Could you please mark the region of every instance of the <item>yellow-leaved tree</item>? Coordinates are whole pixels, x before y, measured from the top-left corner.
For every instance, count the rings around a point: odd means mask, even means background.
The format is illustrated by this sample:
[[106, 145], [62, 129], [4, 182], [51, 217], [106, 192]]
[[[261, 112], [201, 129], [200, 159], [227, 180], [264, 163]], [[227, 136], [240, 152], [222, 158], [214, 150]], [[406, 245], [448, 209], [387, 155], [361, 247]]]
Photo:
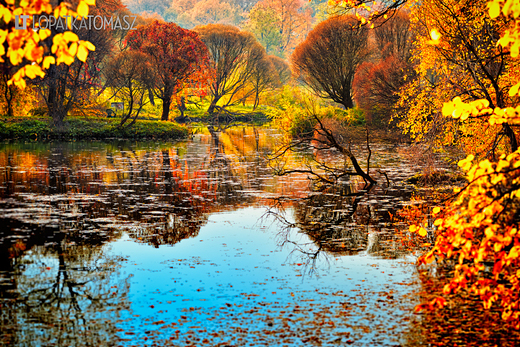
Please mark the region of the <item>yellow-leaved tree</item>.
[[[468, 183], [461, 189], [456, 189], [457, 196], [451, 207], [443, 211], [438, 207], [434, 209], [434, 215], [441, 213], [441, 217], [434, 222], [436, 241], [432, 249], [418, 260], [422, 264], [436, 261], [438, 266], [446, 265], [453, 266], [453, 273], [443, 290], [444, 295], [464, 293], [480, 298], [485, 308], [494, 308], [501, 313], [502, 319], [511, 322], [520, 329], [520, 151], [516, 150], [509, 153], [505, 153], [495, 160], [476, 160], [472, 153], [458, 164], [466, 172]], [[474, 118], [485, 118], [490, 125], [505, 125], [514, 126], [520, 124], [520, 104], [519, 93], [520, 83], [515, 83], [507, 92], [512, 104], [507, 107], [493, 106], [484, 98], [465, 103], [459, 96], [443, 105], [442, 114], [446, 117], [463, 120]], [[486, 4], [491, 20], [496, 21], [511, 19], [509, 26], [502, 31], [498, 44], [511, 58], [518, 59], [520, 46], [520, 0], [493, 0]], [[418, 308], [443, 307], [447, 302], [445, 297], [438, 297]], [[432, 44], [442, 45], [443, 36], [432, 28]], [[419, 226], [411, 226], [410, 230], [424, 236], [427, 230]]]
[[[58, 31], [44, 28], [39, 28], [40, 18], [67, 18], [67, 29], [71, 28], [71, 17], [78, 18], [85, 18], [89, 13], [89, 6], [95, 5], [95, 0], [80, 0], [75, 11], [69, 8], [70, 4], [60, 1], [58, 6], [53, 8], [49, 0], [7, 0], [0, 5], [0, 63], [9, 62], [12, 66], [19, 67], [8, 82], [9, 86], [13, 84], [19, 88], [25, 88], [26, 80], [44, 76], [50, 65], [64, 63], [70, 65], [77, 58], [82, 61], [86, 61], [89, 51], [95, 50], [94, 45], [88, 41], [80, 40], [76, 34], [69, 30]], [[50, 51], [42, 44], [45, 39], [52, 39]]]
[[471, 102], [483, 99], [490, 108], [510, 106], [514, 101], [508, 94], [509, 89], [520, 79], [520, 61], [509, 54], [509, 48], [497, 44], [501, 36], [514, 22], [514, 18], [507, 16], [492, 18], [487, 14], [487, 0], [424, 0], [412, 10], [411, 27], [416, 35], [414, 53], [415, 77], [401, 92], [400, 108], [406, 112], [399, 112], [398, 118], [400, 127], [413, 138], [439, 146], [448, 145], [458, 146], [467, 153], [481, 153], [491, 155], [505, 149], [515, 151], [518, 147], [515, 132], [507, 122], [500, 124], [492, 124], [488, 123], [489, 113], [481, 113], [477, 116], [453, 118], [450, 114], [441, 111], [443, 103], [456, 97], [463, 102]]
[[[433, 309], [446, 306], [452, 294], [464, 294], [478, 298], [485, 308], [500, 312], [502, 318], [520, 329], [520, 155], [515, 129], [520, 123], [520, 78], [518, 72], [520, 53], [520, 0], [469, 0], [463, 1], [441, 0], [393, 0], [380, 13], [385, 15], [409, 2], [417, 17], [416, 28], [427, 31], [423, 41], [418, 40], [423, 58], [418, 68], [424, 79], [409, 87], [420, 91], [425, 114], [416, 113], [417, 118], [413, 121], [428, 130], [439, 125], [432, 121], [431, 114], [437, 112], [439, 119], [449, 123], [444, 133], [452, 136], [461, 130], [469, 136], [497, 139], [491, 146], [496, 153], [489, 152], [483, 156], [477, 152], [487, 146], [474, 142], [463, 143], [463, 148], [470, 154], [458, 164], [466, 174], [468, 182], [463, 188], [455, 189], [455, 201], [447, 209], [434, 208], [433, 215], [437, 217], [434, 230], [426, 230], [424, 226], [412, 225], [409, 230], [424, 238], [434, 232], [436, 239], [431, 250], [419, 258], [419, 265], [436, 261], [436, 266], [452, 269], [443, 290], [443, 295], [416, 307]], [[341, 7], [361, 10], [377, 16], [373, 0], [332, 0]], [[431, 88], [432, 93], [428, 93], [428, 84], [436, 83], [438, 79], [445, 79], [441, 82], [458, 88]], [[503, 137], [507, 139], [501, 146], [494, 145]], [[423, 129], [410, 127], [410, 131], [421, 133]], [[440, 144], [451, 142], [448, 135]], [[486, 12], [490, 15], [485, 19], [482, 12]]]

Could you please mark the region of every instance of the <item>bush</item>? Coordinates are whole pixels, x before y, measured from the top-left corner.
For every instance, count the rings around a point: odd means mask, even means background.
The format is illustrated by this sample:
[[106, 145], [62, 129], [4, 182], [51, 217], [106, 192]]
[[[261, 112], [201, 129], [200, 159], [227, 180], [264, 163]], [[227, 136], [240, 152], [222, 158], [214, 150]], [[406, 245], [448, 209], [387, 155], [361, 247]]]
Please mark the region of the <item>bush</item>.
[[30, 138], [32, 139], [45, 138], [49, 135], [49, 127], [47, 123], [42, 121], [36, 120], [25, 120], [18, 123], [2, 123], [2, 127], [0, 129], [0, 138]]
[[364, 126], [366, 123], [365, 115], [363, 111], [363, 110], [360, 109], [356, 107], [356, 108], [349, 109], [346, 111], [348, 115], [348, 125], [357, 126]]

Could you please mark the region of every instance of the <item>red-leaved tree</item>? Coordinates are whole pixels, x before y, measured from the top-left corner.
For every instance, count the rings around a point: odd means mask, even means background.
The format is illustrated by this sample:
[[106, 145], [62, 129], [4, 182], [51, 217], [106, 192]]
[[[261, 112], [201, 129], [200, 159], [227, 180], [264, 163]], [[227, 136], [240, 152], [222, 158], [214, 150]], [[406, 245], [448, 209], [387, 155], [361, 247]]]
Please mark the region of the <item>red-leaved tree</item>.
[[200, 85], [207, 81], [210, 70], [208, 51], [205, 44], [200, 39], [196, 32], [182, 28], [173, 23], [166, 23], [155, 21], [148, 25], [139, 27], [126, 36], [127, 45], [130, 49], [140, 51], [148, 55], [153, 66], [156, 70], [156, 79], [153, 85], [153, 94], [162, 101], [163, 107], [161, 120], [168, 120], [170, 107], [174, 96], [188, 85]]
[[409, 15], [401, 10], [388, 20], [381, 18], [374, 22], [378, 26], [374, 29], [375, 47], [379, 59], [375, 62], [365, 62], [358, 67], [353, 83], [354, 97], [357, 105], [364, 110], [367, 117], [372, 123], [377, 125], [388, 124], [390, 117], [399, 98], [399, 91], [406, 82], [405, 75], [410, 79], [414, 74], [411, 61], [411, 47], [413, 34], [410, 30], [410, 22]]

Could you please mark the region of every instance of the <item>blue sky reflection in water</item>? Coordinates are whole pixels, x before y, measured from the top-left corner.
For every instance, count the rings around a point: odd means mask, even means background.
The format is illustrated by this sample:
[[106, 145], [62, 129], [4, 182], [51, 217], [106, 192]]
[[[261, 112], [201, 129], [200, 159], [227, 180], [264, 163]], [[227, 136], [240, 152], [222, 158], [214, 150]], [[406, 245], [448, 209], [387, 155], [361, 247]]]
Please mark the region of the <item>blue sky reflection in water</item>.
[[[306, 256], [295, 250], [291, 243], [281, 247], [277, 226], [270, 220], [261, 218], [266, 210], [262, 207], [250, 207], [231, 212], [213, 214], [196, 237], [183, 240], [173, 246], [154, 246], [136, 243], [126, 236], [110, 245], [111, 252], [125, 258], [121, 274], [131, 274], [129, 300], [131, 304], [127, 323], [121, 324], [124, 333], [135, 332], [128, 344], [133, 344], [135, 339], [168, 340], [172, 332], [176, 342], [185, 341], [186, 335], [196, 345], [206, 338], [213, 343], [225, 342], [242, 345], [238, 339], [259, 346], [263, 340], [270, 345], [299, 345], [312, 341], [324, 343], [354, 343], [358, 345], [399, 344], [400, 337], [404, 332], [414, 304], [411, 296], [415, 270], [411, 258], [392, 260], [375, 257], [362, 252], [357, 255], [336, 257], [322, 252], [312, 273]], [[288, 238], [301, 244], [308, 244], [310, 250], [317, 248], [307, 237], [294, 230]]]
[[[1, 144], [0, 149], [0, 219], [4, 228], [0, 230], [0, 333], [0, 343], [22, 346], [44, 345], [97, 346], [156, 344], [162, 346], [243, 346], [354, 345], [361, 346], [406, 344], [411, 339], [421, 339], [413, 333], [413, 308], [417, 302], [416, 272], [410, 252], [399, 248], [399, 242], [394, 236], [396, 226], [389, 222], [388, 211], [398, 208], [409, 188], [390, 186], [358, 201], [352, 217], [352, 199], [339, 192], [311, 195], [305, 177], [274, 178], [264, 159], [273, 143], [269, 131], [235, 128], [214, 137], [202, 135], [189, 142], [173, 144], [119, 143], [59, 143]], [[393, 148], [374, 145], [374, 162], [381, 160], [390, 176], [407, 176], [417, 163], [402, 161]], [[264, 215], [273, 196], [289, 196], [302, 202], [285, 204], [287, 222], [297, 221], [302, 228], [287, 229]], [[319, 245], [323, 246], [313, 264], [312, 257]]]

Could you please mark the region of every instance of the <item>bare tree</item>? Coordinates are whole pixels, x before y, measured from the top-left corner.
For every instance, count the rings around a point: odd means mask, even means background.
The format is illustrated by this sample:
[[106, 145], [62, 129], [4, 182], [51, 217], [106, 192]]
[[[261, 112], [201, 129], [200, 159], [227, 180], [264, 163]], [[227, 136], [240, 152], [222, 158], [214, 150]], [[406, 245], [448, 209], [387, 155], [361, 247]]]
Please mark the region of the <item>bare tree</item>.
[[[309, 117], [314, 119], [317, 125], [313, 128], [312, 141], [308, 137], [304, 137], [290, 140], [282, 144], [273, 154], [270, 159], [275, 175], [285, 175], [293, 173], [304, 173], [309, 174], [312, 181], [317, 185], [327, 186], [334, 185], [343, 180], [348, 180], [352, 177], [357, 176], [362, 178], [367, 185], [367, 189], [377, 182], [370, 174], [370, 164], [371, 150], [369, 144], [368, 131], [367, 134], [367, 149], [368, 153], [366, 161], [366, 170], [362, 168], [352, 148], [350, 141], [348, 141], [348, 132], [344, 126], [338, 121], [333, 119], [322, 119], [314, 112], [310, 112]], [[285, 154], [292, 151], [309, 151], [313, 153], [311, 161], [307, 163], [305, 168], [286, 169], [285, 164]], [[330, 163], [328, 160], [319, 158], [319, 153], [326, 152], [332, 150], [339, 154], [344, 160], [338, 164]]]
[[224, 109], [229, 106], [239, 104], [255, 94], [255, 89], [251, 87], [251, 82], [259, 68], [259, 65], [266, 55], [265, 50], [257, 41], [251, 33], [241, 31], [236, 27], [228, 25], [214, 24], [204, 26], [193, 29], [199, 33], [201, 39], [207, 46], [215, 71], [215, 76], [210, 86], [211, 101], [208, 110], [208, 114], [213, 114], [216, 109]]
[[105, 70], [107, 85], [115, 89], [115, 95], [123, 99], [126, 105], [126, 110], [121, 119], [120, 126], [122, 126], [131, 118], [133, 119], [128, 126], [133, 125], [143, 107], [149, 100], [146, 98], [149, 90], [154, 81], [153, 70], [150, 65], [148, 56], [142, 52], [132, 51], [124, 51], [119, 54], [110, 61]]

